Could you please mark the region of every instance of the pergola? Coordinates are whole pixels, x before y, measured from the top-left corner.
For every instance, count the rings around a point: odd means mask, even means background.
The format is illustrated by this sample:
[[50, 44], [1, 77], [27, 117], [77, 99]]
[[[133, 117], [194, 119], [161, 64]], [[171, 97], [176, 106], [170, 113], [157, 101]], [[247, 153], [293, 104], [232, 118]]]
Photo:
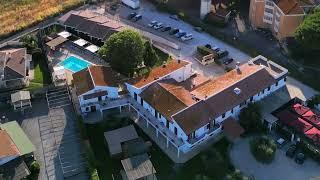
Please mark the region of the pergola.
[[69, 40], [61, 36], [58, 36], [58, 37], [46, 43], [46, 44], [50, 49], [55, 50], [61, 45], [65, 42]]
[[31, 99], [29, 91], [18, 91], [18, 92], [11, 94], [11, 102], [14, 108], [14, 110], [19, 110], [23, 111], [25, 109], [30, 108], [32, 107], [30, 99]]
[[63, 32], [58, 33], [58, 35], [64, 38], [67, 38], [71, 36], [72, 34], [66, 31], [61, 31]]
[[89, 43], [85, 40], [83, 39], [79, 39], [73, 42], [73, 43], [77, 44], [79, 46], [83, 47], [85, 45]]
[[93, 53], [97, 52], [99, 49], [99, 47], [95, 45], [89, 45], [89, 46], [85, 48], [87, 50]]

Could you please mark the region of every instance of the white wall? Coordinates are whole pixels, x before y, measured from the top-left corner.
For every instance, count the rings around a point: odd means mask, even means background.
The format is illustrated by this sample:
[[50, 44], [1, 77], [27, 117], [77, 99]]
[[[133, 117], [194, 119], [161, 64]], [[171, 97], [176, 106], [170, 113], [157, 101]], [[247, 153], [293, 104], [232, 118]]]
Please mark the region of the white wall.
[[[119, 89], [118, 87], [100, 86], [96, 86], [95, 88], [83, 94], [78, 97], [79, 99], [80, 104], [81, 108], [81, 112], [90, 112], [90, 108], [87, 109], [87, 107], [89, 107], [93, 105], [93, 104], [98, 102], [98, 97], [85, 100], [84, 97], [86, 95], [88, 95], [96, 92], [103, 91], [107, 91], [107, 95], [106, 96], [102, 96], [102, 101], [107, 100], [107, 98], [114, 99], [118, 98], [119, 96], [118, 91], [119, 93]], [[97, 110], [99, 110], [100, 106], [98, 105], [96, 105]], [[87, 104], [89, 106], [84, 106]]]

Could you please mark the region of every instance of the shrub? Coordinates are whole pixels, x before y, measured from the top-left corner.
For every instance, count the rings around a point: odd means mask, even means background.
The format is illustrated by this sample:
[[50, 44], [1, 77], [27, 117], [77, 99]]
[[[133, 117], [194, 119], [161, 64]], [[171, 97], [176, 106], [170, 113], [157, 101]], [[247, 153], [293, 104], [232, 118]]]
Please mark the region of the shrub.
[[40, 171], [40, 165], [37, 161], [33, 161], [30, 166], [30, 170], [31, 174], [38, 174]]
[[298, 144], [299, 148], [309, 157], [313, 159], [320, 164], [320, 149], [316, 147], [308, 142], [304, 141], [306, 140], [301, 140]]
[[274, 158], [276, 150], [276, 146], [275, 141], [265, 136], [259, 136], [261, 137], [256, 137], [251, 140], [250, 143], [250, 149], [252, 153], [256, 160], [262, 163], [267, 163], [267, 164], [272, 162]]
[[260, 133], [263, 129], [261, 112], [260, 111], [260, 107], [256, 104], [249, 104], [247, 108], [242, 109], [239, 116], [239, 122], [241, 125], [245, 130], [247, 134], [250, 133]]
[[198, 46], [197, 48], [197, 52], [200, 53], [200, 54], [206, 56], [204, 55], [208, 55], [212, 53], [212, 51], [208, 48], [204, 46]]

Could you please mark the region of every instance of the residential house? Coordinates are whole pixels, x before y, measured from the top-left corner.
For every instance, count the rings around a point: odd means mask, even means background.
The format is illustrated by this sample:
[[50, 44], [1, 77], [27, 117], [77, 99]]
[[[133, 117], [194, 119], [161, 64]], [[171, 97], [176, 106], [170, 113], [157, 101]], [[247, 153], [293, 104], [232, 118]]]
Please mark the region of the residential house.
[[25, 177], [31, 173], [24, 162], [24, 159], [32, 156], [35, 150], [34, 146], [16, 121], [11, 121], [11, 122], [0, 124], [0, 140], [1, 138], [0, 145], [0, 178], [8, 179], [6, 178], [15, 179], [21, 179]]
[[114, 72], [111, 67], [99, 66], [94, 65], [84, 69], [73, 74], [73, 81], [77, 95], [79, 100], [81, 111], [82, 113], [89, 112], [94, 112], [100, 109], [103, 105], [103, 101], [115, 99], [119, 98], [124, 91], [124, 89], [121, 85], [122, 76], [118, 73]]
[[279, 40], [285, 39], [287, 37], [293, 37], [294, 33], [297, 28], [303, 21], [305, 17], [312, 8], [315, 7], [315, 2], [312, 0], [251, 0], [250, 3], [249, 17], [251, 24], [254, 28], [266, 28], [271, 30], [275, 37]]
[[231, 12], [228, 8], [228, 4], [230, 4], [230, 1], [228, 0], [201, 0], [200, 9], [200, 17], [203, 18], [209, 14], [211, 13], [212, 16], [215, 16], [215, 19], [227, 22], [229, 19]]
[[[286, 77], [288, 71], [284, 68], [268, 60], [262, 56], [251, 59], [248, 63], [236, 67], [238, 68], [214, 79], [199, 78], [195, 78], [191, 70], [191, 64], [183, 61], [177, 62], [170, 66], [171, 71], [163, 74], [157, 76], [157, 73], [152, 72], [145, 76], [136, 79], [127, 83], [127, 88], [131, 97], [148, 111], [158, 120], [163, 127], [165, 127], [184, 143], [178, 148], [186, 153], [199, 144], [222, 132], [224, 128], [224, 122], [227, 118], [229, 122], [225, 124], [225, 129], [228, 129], [227, 133], [234, 127], [240, 127], [234, 125], [237, 117], [241, 109], [245, 107], [249, 103], [253, 103], [262, 99], [285, 85]], [[242, 129], [233, 129], [241, 134]], [[153, 71], [160, 70], [160, 66]], [[234, 133], [229, 135], [233, 137]]]
[[29, 81], [29, 77], [30, 63], [32, 61], [32, 57], [29, 53], [28, 55], [26, 48], [2, 48], [4, 49], [0, 49], [0, 88], [11, 88], [13, 89], [21, 87], [28, 85]]

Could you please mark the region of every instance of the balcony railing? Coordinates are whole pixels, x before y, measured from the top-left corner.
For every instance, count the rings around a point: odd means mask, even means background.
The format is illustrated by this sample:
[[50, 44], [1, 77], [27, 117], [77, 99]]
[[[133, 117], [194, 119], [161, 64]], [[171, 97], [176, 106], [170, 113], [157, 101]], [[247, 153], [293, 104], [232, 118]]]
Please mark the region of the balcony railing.
[[202, 141], [211, 136], [212, 136], [218, 132], [217, 130], [221, 129], [222, 126], [220, 125], [216, 125], [214, 126], [207, 132], [202, 135], [202, 136], [190, 139], [187, 140], [188, 143], [193, 146], [194, 145], [201, 142]]

